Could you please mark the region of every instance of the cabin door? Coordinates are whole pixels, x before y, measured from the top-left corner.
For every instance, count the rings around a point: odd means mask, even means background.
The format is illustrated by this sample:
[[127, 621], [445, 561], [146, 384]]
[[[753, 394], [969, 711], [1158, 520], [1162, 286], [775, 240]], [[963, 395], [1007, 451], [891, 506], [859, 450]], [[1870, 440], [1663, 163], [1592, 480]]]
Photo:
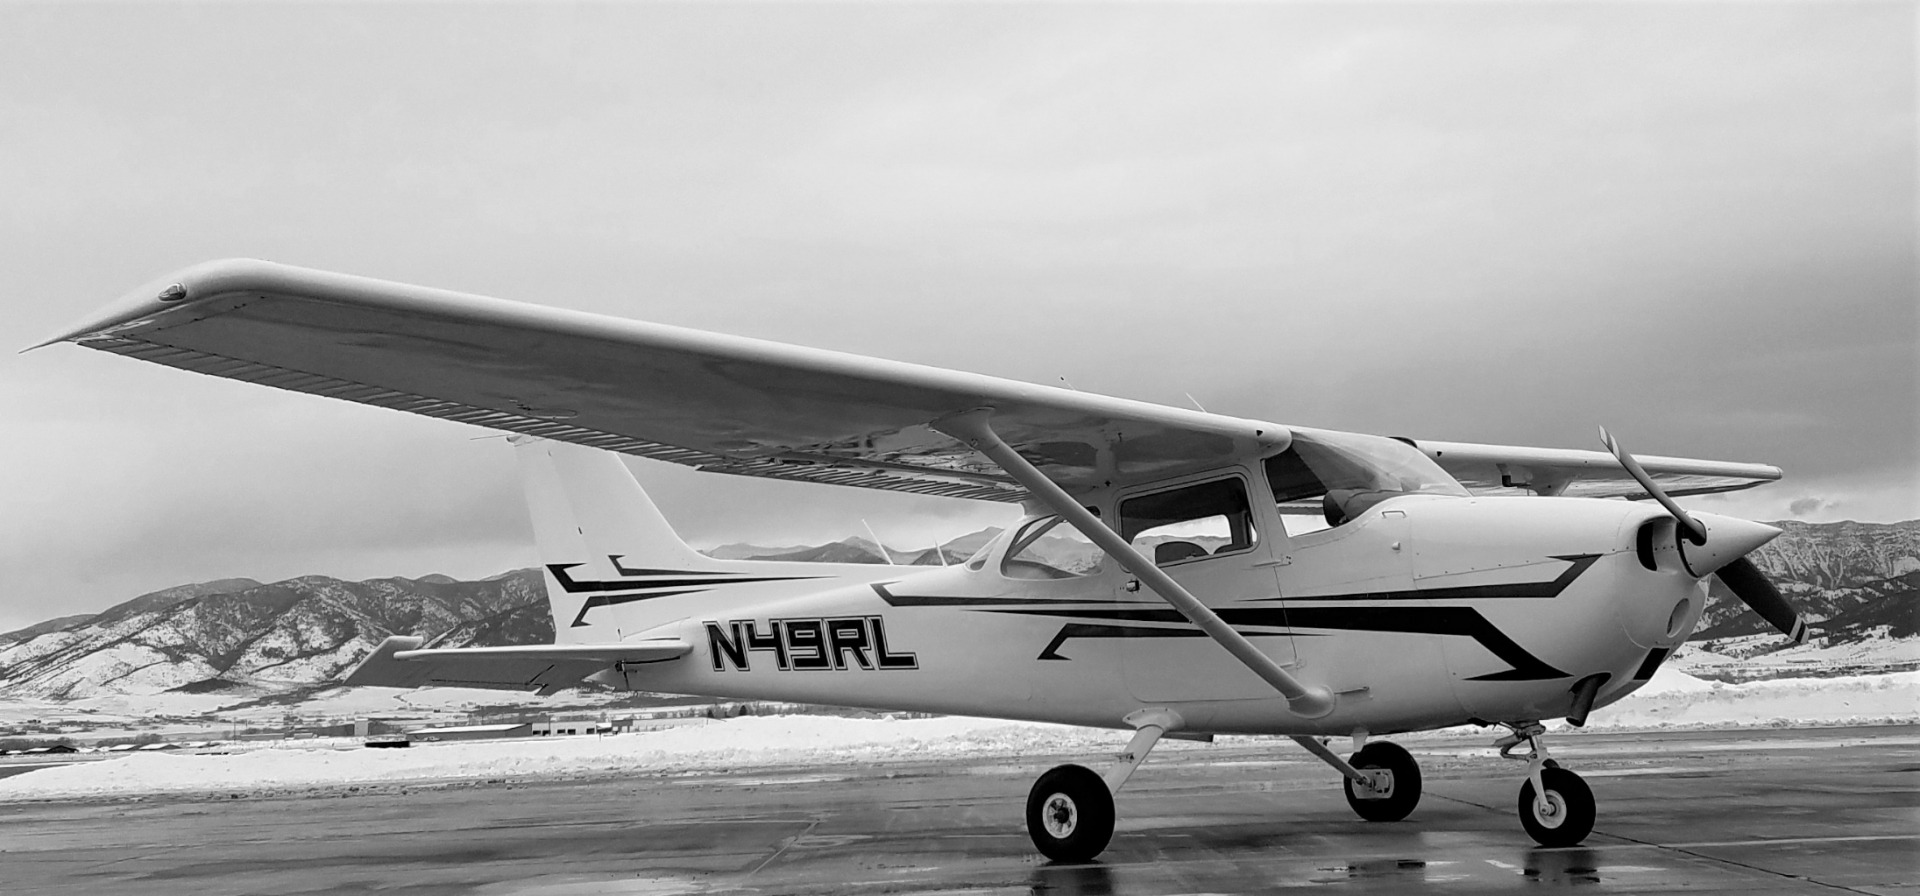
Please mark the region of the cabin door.
[[[1122, 535], [1176, 581], [1282, 665], [1294, 662], [1292, 637], [1284, 627], [1274, 548], [1285, 540], [1261, 529], [1260, 521], [1271, 516], [1252, 513], [1250, 478], [1240, 470], [1120, 496], [1117, 513]], [[1219, 644], [1184, 619], [1173, 607], [1132, 576], [1124, 576], [1117, 619], [1124, 633], [1122, 666], [1128, 691], [1136, 699], [1152, 702], [1273, 698], [1274, 690]]]

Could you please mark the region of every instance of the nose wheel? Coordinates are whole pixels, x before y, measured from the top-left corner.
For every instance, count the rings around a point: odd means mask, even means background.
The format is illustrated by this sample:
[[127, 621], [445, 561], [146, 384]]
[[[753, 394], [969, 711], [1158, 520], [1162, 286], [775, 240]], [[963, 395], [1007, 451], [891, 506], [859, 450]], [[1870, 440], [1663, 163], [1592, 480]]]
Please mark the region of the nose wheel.
[[1519, 793], [1518, 814], [1526, 832], [1542, 846], [1561, 847], [1577, 845], [1591, 832], [1596, 818], [1596, 803], [1590, 789], [1581, 777], [1570, 771], [1556, 767], [1541, 768], [1542, 789], [1537, 790], [1531, 778], [1524, 783]]
[[[1511, 724], [1514, 733], [1498, 742], [1501, 758], [1529, 761], [1528, 775], [1520, 790], [1517, 809], [1523, 828], [1541, 846], [1553, 848], [1577, 845], [1591, 833], [1597, 816], [1596, 800], [1585, 781], [1550, 758], [1541, 739], [1545, 729], [1537, 723]], [[1528, 744], [1529, 752], [1526, 756], [1513, 755], [1512, 750], [1522, 743]]]

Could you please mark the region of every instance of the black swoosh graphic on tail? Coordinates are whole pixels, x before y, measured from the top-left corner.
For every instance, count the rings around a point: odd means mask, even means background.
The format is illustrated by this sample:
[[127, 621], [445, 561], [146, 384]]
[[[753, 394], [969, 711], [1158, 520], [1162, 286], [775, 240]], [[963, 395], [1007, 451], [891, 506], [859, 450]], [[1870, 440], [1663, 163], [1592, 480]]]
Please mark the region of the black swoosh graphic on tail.
[[568, 572], [582, 564], [549, 564], [545, 567], [566, 594], [588, 594], [570, 627], [590, 626], [585, 617], [591, 609], [704, 591], [727, 585], [767, 582], [810, 580], [821, 576], [753, 576], [740, 573], [652, 569], [630, 569], [621, 564], [622, 555], [609, 555], [614, 567], [624, 578], [619, 580], [575, 581]]

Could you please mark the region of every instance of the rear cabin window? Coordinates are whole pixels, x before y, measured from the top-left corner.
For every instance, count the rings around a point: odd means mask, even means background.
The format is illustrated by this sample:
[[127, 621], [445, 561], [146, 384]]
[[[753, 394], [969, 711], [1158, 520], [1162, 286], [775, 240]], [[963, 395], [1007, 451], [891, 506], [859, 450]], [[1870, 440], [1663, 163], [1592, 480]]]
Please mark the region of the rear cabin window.
[[1160, 565], [1164, 565], [1251, 549], [1258, 540], [1245, 485], [1238, 477], [1216, 480], [1126, 499], [1120, 503], [1121, 536]]
[[1010, 544], [1001, 568], [1007, 578], [1039, 580], [1076, 578], [1098, 572], [1105, 558], [1105, 553], [1078, 530], [1058, 516], [1046, 516], [1034, 520], [1023, 526]]

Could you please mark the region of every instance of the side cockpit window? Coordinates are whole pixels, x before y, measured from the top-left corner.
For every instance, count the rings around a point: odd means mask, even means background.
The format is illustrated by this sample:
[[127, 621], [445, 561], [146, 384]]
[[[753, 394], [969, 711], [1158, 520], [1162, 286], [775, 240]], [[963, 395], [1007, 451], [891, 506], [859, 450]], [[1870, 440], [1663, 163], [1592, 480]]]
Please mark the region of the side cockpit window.
[[1384, 500], [1407, 494], [1467, 496], [1468, 492], [1434, 462], [1412, 446], [1393, 439], [1345, 433], [1295, 431], [1290, 448], [1264, 461], [1264, 468], [1274, 499], [1291, 535], [1298, 535], [1316, 529], [1318, 525], [1295, 526], [1307, 514], [1317, 516], [1329, 527], [1342, 525]]
[[1244, 483], [1237, 477], [1206, 482], [1127, 499], [1120, 503], [1121, 536], [1153, 559], [1158, 566], [1204, 557], [1238, 552], [1253, 547], [1258, 539]]
[[1092, 574], [1101, 568], [1105, 553], [1076, 529], [1058, 516], [1046, 516], [1031, 521], [1024, 526], [1010, 543], [1001, 567], [1002, 574], [1009, 578], [1037, 580], [1066, 579]]

